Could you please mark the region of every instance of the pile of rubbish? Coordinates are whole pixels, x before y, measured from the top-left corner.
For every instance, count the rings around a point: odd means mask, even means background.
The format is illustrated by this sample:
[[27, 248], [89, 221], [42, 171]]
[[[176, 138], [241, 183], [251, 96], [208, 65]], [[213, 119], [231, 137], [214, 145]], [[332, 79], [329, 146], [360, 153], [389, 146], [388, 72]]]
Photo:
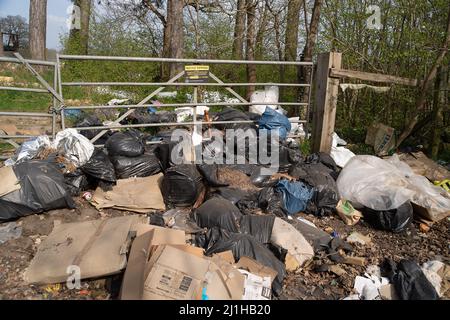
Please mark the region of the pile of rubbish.
[[[336, 135], [331, 156], [324, 153], [304, 155], [288, 136], [293, 127], [281, 109], [255, 106], [252, 114], [229, 108], [211, 116], [219, 121], [258, 119], [258, 130], [276, 131], [281, 139], [279, 147], [280, 162], [277, 172], [266, 174], [267, 164], [174, 164], [170, 156], [176, 146], [169, 138], [171, 132], [160, 132], [152, 136], [136, 130], [109, 131], [102, 147], [97, 149], [89, 140], [96, 132], [67, 129], [58, 133], [54, 142], [44, 135], [24, 143], [13, 158], [7, 160], [0, 170], [0, 222], [12, 221], [25, 216], [62, 208], [74, 208], [76, 204], [72, 197], [82, 197], [99, 211], [111, 208], [134, 213], [125, 216], [75, 223], [63, 223], [55, 226], [51, 234], [44, 239], [25, 274], [26, 283], [47, 284], [66, 282], [68, 265], [81, 269], [81, 279], [99, 278], [124, 273], [119, 299], [182, 299], [213, 300], [218, 299], [267, 300], [282, 294], [285, 275], [308, 264], [320, 254], [336, 264], [343, 263], [360, 264], [360, 258], [352, 255], [352, 244], [336, 235], [325, 232], [296, 215], [302, 212], [320, 218], [333, 215], [339, 216], [349, 226], [363, 220], [377, 229], [398, 233], [407, 230], [416, 215], [434, 223], [450, 216], [450, 195], [414, 171], [396, 155], [386, 159], [370, 156], [356, 156], [343, 146], [345, 142]], [[399, 299], [439, 299], [439, 294], [419, 267], [408, 261], [401, 261], [397, 264], [391, 261], [384, 269], [386, 276], [371, 273], [356, 279], [355, 288], [362, 293], [357, 297], [376, 298], [380, 287], [391, 284]], [[217, 126], [221, 130], [232, 128], [256, 128], [252, 123]], [[203, 148], [209, 148], [208, 142], [203, 142]], [[240, 150], [224, 150], [234, 154]], [[159, 144], [147, 144], [158, 140]]]

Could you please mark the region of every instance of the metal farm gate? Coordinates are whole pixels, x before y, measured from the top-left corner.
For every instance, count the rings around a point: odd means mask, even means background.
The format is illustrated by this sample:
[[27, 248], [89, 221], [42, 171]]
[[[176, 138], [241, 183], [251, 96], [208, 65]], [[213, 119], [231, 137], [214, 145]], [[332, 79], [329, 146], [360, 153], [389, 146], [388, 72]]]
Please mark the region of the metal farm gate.
[[[43, 93], [50, 93], [53, 97], [53, 105], [48, 114], [42, 113], [0, 112], [0, 116], [42, 116], [54, 118], [52, 132], [54, 138], [56, 130], [56, 116], [60, 117], [61, 129], [66, 129], [66, 111], [73, 110], [118, 109], [126, 109], [128, 110], [111, 123], [103, 126], [79, 127], [73, 128], [79, 131], [92, 130], [102, 130], [90, 141], [94, 143], [110, 129], [179, 126], [192, 126], [194, 132], [197, 126], [234, 123], [252, 123], [256, 121], [201, 121], [197, 120], [196, 106], [227, 106], [234, 107], [238, 106], [265, 105], [269, 103], [261, 101], [251, 103], [235, 91], [233, 88], [250, 86], [259, 87], [271, 86], [297, 88], [307, 88], [310, 97], [307, 102], [286, 102], [280, 101], [269, 105], [289, 106], [298, 108], [297, 115], [300, 115], [300, 108], [304, 108], [306, 117], [297, 121], [291, 121], [291, 123], [307, 123], [310, 115], [311, 88], [314, 64], [310, 62], [284, 61], [217, 60], [140, 57], [100, 56], [64, 55], [57, 54], [56, 62], [26, 60], [20, 54], [15, 53], [16, 58], [0, 57], [0, 62], [23, 63], [45, 89], [35, 89], [12, 87], [0, 87], [0, 90], [13, 90]], [[69, 60], [91, 61], [138, 62], [176, 64], [183, 65], [187, 67], [166, 82], [63, 82], [62, 75], [63, 62]], [[297, 67], [302, 66], [311, 68], [311, 77], [307, 83], [274, 83], [270, 82], [252, 83], [225, 83], [212, 72], [210, 67], [219, 64], [224, 64], [232, 66], [239, 65], [250, 65], [290, 66]], [[124, 105], [90, 105], [74, 106], [66, 105], [63, 93], [63, 87], [75, 87], [93, 87], [134, 86], [157, 87], [156, 89], [136, 104]], [[139, 108], [147, 108], [149, 107], [159, 108], [168, 107], [193, 107], [193, 121], [187, 122], [128, 124], [119, 123]], [[193, 97], [192, 102], [184, 103], [155, 104], [149, 101], [168, 87], [192, 87]], [[199, 87], [212, 88], [223, 88], [240, 102], [222, 102], [208, 103], [197, 101], [197, 91]], [[54, 67], [54, 81], [53, 86], [46, 82], [32, 66], [34, 64]], [[196, 82], [189, 82], [189, 68], [195, 69], [195, 65], [205, 68], [199, 72], [202, 81]], [[0, 135], [0, 139], [7, 140], [29, 138], [34, 136], [16, 135], [12, 136]], [[274, 73], [279, 71], [274, 68]]]

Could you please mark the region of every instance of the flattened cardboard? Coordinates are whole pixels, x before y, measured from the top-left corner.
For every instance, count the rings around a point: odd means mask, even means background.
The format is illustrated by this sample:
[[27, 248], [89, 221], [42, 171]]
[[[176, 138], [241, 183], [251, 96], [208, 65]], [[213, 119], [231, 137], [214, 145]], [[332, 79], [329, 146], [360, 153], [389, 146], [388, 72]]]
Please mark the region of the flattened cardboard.
[[125, 216], [108, 219], [55, 225], [51, 234], [43, 241], [25, 273], [25, 282], [30, 283], [44, 284], [65, 282], [68, 278], [67, 267], [74, 265], [79, 267], [81, 279], [104, 276], [119, 273], [126, 265], [126, 247], [129, 240], [129, 232], [133, 224], [140, 220], [140, 216]]
[[0, 178], [1, 182], [0, 187], [0, 197], [1, 197], [12, 192], [20, 189], [21, 187], [19, 182], [11, 166], [0, 167]]
[[255, 260], [251, 258], [244, 256], [240, 258], [240, 259], [236, 265], [237, 268], [247, 270], [251, 273], [257, 275], [261, 277], [270, 277], [272, 283], [275, 278], [276, 278], [278, 274], [277, 271], [269, 267], [262, 265]]
[[122, 179], [117, 181], [117, 185], [113, 186], [112, 190], [106, 192], [99, 188], [93, 194], [92, 202], [97, 209], [108, 208], [113, 208], [141, 213], [145, 213], [157, 210], [164, 210], [165, 206], [159, 185], [160, 180], [163, 176], [163, 173], [143, 178], [136, 178]]

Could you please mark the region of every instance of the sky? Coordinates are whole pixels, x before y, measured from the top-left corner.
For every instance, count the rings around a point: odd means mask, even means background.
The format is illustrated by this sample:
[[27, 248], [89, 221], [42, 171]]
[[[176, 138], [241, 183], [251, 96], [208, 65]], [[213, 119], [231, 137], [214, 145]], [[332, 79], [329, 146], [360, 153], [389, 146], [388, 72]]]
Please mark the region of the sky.
[[[48, 0], [47, 5], [47, 48], [52, 49], [61, 49], [60, 42], [60, 34], [68, 33], [68, 29], [66, 25], [66, 21], [69, 16], [66, 9], [71, 5], [71, 0]], [[0, 16], [15, 15], [22, 15], [28, 22], [29, 14], [29, 0], [0, 0]]]

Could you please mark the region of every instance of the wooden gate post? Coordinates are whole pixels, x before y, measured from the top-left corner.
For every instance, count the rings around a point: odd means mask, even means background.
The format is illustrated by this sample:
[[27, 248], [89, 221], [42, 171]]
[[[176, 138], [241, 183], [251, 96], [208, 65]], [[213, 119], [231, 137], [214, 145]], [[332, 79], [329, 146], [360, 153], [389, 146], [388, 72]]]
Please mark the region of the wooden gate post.
[[341, 65], [342, 53], [330, 52], [321, 54], [318, 56], [315, 86], [315, 100], [313, 112], [312, 129], [312, 152], [321, 152], [330, 153], [332, 144], [332, 135], [334, 131], [337, 101], [338, 95], [339, 79], [330, 77], [330, 68], [340, 69]]

